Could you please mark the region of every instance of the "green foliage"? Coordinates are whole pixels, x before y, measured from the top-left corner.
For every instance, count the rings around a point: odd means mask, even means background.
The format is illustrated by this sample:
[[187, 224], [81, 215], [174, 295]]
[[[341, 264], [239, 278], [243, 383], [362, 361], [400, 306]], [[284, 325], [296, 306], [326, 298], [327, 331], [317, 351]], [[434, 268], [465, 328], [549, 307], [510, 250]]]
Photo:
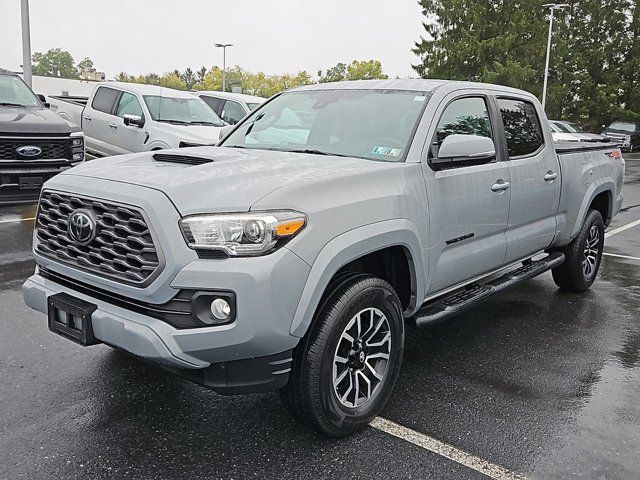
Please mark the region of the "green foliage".
[[83, 72], [81, 71], [86, 70], [94, 68], [94, 64], [92, 60], [88, 57], [84, 57], [77, 65], [77, 71], [79, 72]]
[[78, 74], [73, 57], [70, 53], [59, 48], [49, 50], [45, 53], [37, 52], [32, 55], [32, 70], [34, 75], [47, 76], [53, 76], [67, 78], [77, 78]]
[[[640, 89], [638, 72], [640, 68], [640, 21], [635, 0], [568, 0], [569, 8], [562, 12], [556, 12], [547, 97], [547, 113], [550, 118], [566, 118], [598, 128], [616, 118], [640, 116]], [[422, 61], [413, 67], [423, 77], [478, 81], [501, 84], [523, 89], [542, 97], [548, 18], [542, 6], [543, 0], [419, 0], [424, 16], [425, 36], [416, 43], [414, 51]]]
[[352, 80], [387, 79], [388, 77], [382, 70], [382, 66], [380, 61], [375, 60], [361, 61], [355, 60], [347, 66], [345, 63], [339, 63], [328, 69], [323, 76], [322, 70], [318, 72], [319, 82], [323, 83]]

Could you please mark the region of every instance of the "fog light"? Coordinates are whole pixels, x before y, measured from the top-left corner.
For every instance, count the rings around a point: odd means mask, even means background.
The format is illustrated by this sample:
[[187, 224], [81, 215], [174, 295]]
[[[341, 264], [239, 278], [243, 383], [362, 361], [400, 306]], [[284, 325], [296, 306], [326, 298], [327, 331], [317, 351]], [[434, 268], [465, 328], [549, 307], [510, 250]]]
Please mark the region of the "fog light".
[[231, 307], [227, 301], [221, 298], [216, 298], [211, 304], [211, 312], [214, 317], [219, 320], [227, 320], [231, 313]]
[[72, 160], [76, 161], [83, 160], [84, 158], [84, 154], [82, 153], [74, 153], [72, 156]]

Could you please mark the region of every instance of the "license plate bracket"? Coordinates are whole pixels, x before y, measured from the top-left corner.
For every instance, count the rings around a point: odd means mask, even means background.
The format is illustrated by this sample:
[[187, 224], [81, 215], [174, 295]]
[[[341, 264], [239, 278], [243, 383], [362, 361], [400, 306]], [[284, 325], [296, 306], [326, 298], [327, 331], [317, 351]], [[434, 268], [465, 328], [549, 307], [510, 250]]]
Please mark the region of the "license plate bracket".
[[24, 190], [29, 190], [40, 189], [43, 184], [43, 177], [19, 177], [19, 189]]
[[49, 330], [83, 346], [88, 346], [100, 343], [101, 342], [94, 337], [91, 315], [97, 309], [97, 305], [82, 300], [65, 293], [59, 293], [48, 297], [47, 301], [48, 307], [48, 324]]

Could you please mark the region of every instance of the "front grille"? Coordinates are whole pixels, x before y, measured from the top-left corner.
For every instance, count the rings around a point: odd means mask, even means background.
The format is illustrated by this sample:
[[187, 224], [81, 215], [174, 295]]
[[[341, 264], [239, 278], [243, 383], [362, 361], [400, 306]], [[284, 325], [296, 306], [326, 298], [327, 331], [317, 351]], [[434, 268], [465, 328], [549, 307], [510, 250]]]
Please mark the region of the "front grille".
[[[35, 136], [30, 138], [18, 138], [14, 139], [0, 138], [0, 159], [5, 160], [37, 160], [60, 159], [66, 159], [70, 158], [69, 154], [70, 150], [70, 137], [62, 137], [58, 139], [40, 139]], [[23, 156], [17, 153], [17, 149], [25, 146], [34, 146], [41, 149], [41, 154], [34, 156]]]
[[[36, 251], [45, 256], [69, 265], [130, 285], [143, 286], [148, 284], [158, 275], [161, 268], [161, 257], [155, 246], [151, 232], [141, 211], [135, 207], [101, 200], [47, 190], [42, 193], [36, 223], [37, 240]], [[68, 221], [70, 214], [79, 209], [83, 209], [95, 218], [96, 236], [85, 245], [79, 243], [72, 239], [68, 231]]]

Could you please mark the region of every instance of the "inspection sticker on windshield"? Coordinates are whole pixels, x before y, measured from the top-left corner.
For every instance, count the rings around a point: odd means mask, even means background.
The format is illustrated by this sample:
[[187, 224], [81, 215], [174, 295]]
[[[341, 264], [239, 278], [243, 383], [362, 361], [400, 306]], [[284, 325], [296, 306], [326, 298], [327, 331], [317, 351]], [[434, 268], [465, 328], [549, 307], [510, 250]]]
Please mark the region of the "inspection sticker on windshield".
[[413, 101], [425, 101], [427, 97], [425, 96], [415, 96], [413, 99]]
[[396, 157], [400, 155], [401, 151], [401, 149], [394, 148], [382, 146], [374, 146], [373, 151], [372, 149], [372, 154], [376, 155], [380, 155], [391, 156]]

